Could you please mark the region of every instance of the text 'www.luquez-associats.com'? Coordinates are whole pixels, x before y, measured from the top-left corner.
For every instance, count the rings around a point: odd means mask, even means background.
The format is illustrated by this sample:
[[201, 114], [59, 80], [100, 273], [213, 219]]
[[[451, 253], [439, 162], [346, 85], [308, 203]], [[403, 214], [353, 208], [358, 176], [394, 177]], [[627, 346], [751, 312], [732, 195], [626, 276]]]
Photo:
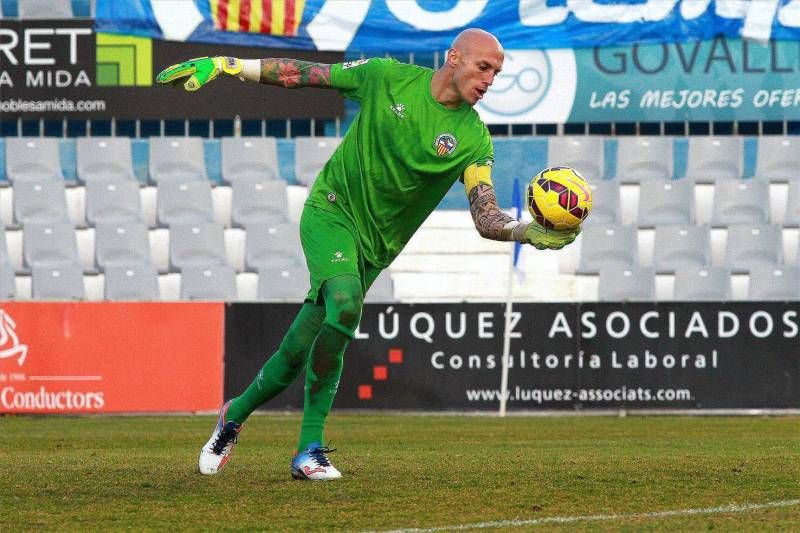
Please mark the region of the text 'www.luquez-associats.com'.
[[[538, 404], [557, 402], [577, 402], [596, 403], [628, 401], [633, 402], [685, 402], [693, 399], [690, 389], [653, 389], [640, 387], [592, 388], [571, 389], [567, 388], [553, 388], [545, 389], [514, 386], [505, 391], [505, 399], [510, 402], [524, 402]], [[467, 401], [474, 402], [500, 401], [504, 395], [500, 389], [466, 389]]]

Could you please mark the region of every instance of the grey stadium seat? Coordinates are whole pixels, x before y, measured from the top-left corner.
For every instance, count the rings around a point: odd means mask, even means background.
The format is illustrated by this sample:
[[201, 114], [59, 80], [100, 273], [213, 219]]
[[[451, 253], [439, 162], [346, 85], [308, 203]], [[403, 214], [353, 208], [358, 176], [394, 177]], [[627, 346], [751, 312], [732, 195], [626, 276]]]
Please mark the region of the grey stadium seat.
[[764, 181], [744, 180], [728, 180], [715, 183], [713, 198], [711, 224], [715, 226], [723, 226], [735, 224], [759, 224], [769, 222], [769, 183]]
[[707, 266], [709, 267], [683, 267], [677, 270], [675, 274], [673, 295], [675, 300], [682, 301], [724, 301], [729, 299], [731, 295], [731, 289], [730, 276], [728, 270], [722, 267]]
[[298, 225], [291, 223], [281, 224], [256, 224], [250, 225], [246, 228], [245, 247], [245, 269], [249, 271], [257, 271], [264, 267], [289, 267], [303, 264], [303, 255]]
[[750, 271], [747, 300], [796, 301], [800, 299], [800, 267], [776, 267], [765, 265], [756, 265]]
[[655, 299], [655, 275], [653, 270], [648, 268], [620, 269], [612, 268], [610, 269], [603, 269], [599, 272], [598, 283], [599, 290], [598, 294], [600, 301], [651, 301]]
[[123, 300], [156, 301], [160, 299], [160, 294], [158, 280], [158, 273], [152, 264], [144, 263], [133, 265], [122, 265], [108, 266], [105, 271], [104, 299], [109, 300]]
[[314, 182], [318, 174], [328, 160], [341, 142], [341, 138], [335, 137], [296, 137], [294, 141], [295, 153], [295, 179], [302, 185], [311, 186]]
[[235, 181], [232, 185], [232, 201], [231, 214], [232, 226], [243, 227], [256, 223], [284, 223], [289, 221], [288, 208], [287, 183], [282, 180], [242, 180]]
[[85, 189], [86, 219], [90, 225], [102, 223], [122, 223], [143, 221], [139, 182], [129, 180], [107, 182], [91, 181], [86, 184]]
[[32, 295], [34, 299], [61, 300], [77, 300], [85, 298], [85, 289], [83, 279], [83, 273], [80, 265], [76, 263], [65, 263], [58, 265], [47, 265], [35, 266], [32, 270]]
[[592, 191], [592, 210], [585, 222], [593, 224], [619, 224], [621, 221], [621, 211], [620, 188], [618, 180], [593, 180], [588, 183]]
[[157, 197], [157, 223], [161, 226], [168, 226], [178, 223], [198, 223], [213, 222], [214, 218], [211, 185], [209, 181], [191, 181], [178, 180], [158, 183]]
[[12, 300], [16, 298], [16, 292], [15, 273], [14, 269], [10, 264], [7, 259], [0, 260], [0, 300]]
[[5, 137], [6, 149], [6, 175], [10, 182], [26, 180], [41, 180], [45, 179], [63, 181], [64, 177], [61, 170], [59, 146], [58, 140], [54, 138], [36, 137]]
[[81, 137], [76, 140], [77, 156], [77, 175], [79, 180], [84, 183], [99, 181], [136, 181], [133, 168], [131, 142], [128, 137]]
[[23, 226], [23, 261], [24, 267], [29, 268], [40, 265], [57, 265], [67, 263], [78, 263], [77, 241], [74, 228], [70, 222], [48, 224], [38, 223], [28, 223]]
[[800, 140], [794, 137], [770, 136], [759, 136], [758, 141], [756, 166], [753, 178], [766, 181], [782, 182], [800, 178]]
[[567, 166], [572, 167], [590, 181], [602, 179], [605, 173], [604, 162], [604, 139], [599, 136], [556, 136], [548, 138], [547, 157], [547, 167]]
[[728, 227], [725, 261], [730, 270], [735, 273], [745, 273], [757, 265], [777, 266], [782, 264], [783, 258], [782, 235], [781, 228], [771, 225], [736, 225]]
[[224, 137], [221, 142], [221, 159], [222, 177], [225, 182], [232, 184], [240, 180], [280, 180], [277, 146], [276, 138], [272, 137]]
[[211, 265], [203, 267], [199, 266], [186, 267], [181, 270], [181, 300], [211, 300], [234, 301], [238, 299], [236, 283], [236, 275], [234, 269], [227, 265]]
[[308, 293], [310, 286], [308, 270], [301, 266], [292, 267], [269, 267], [258, 269], [257, 299], [264, 301], [279, 301], [302, 302]]
[[674, 175], [674, 157], [673, 138], [665, 136], [633, 136], [633, 137], [617, 137], [617, 162], [616, 175], [619, 180], [626, 183], [634, 182], [641, 182], [652, 179], [659, 180], [671, 179]]
[[369, 288], [365, 297], [365, 302], [371, 303], [388, 302], [392, 302], [396, 301], [394, 294], [393, 280], [388, 269], [384, 269]]
[[214, 223], [206, 223], [202, 224], [175, 224], [170, 227], [169, 251], [170, 270], [177, 271], [188, 267], [226, 264], [226, 257], [223, 225]]
[[685, 267], [703, 267], [709, 265], [711, 261], [711, 245], [710, 230], [707, 226], [687, 225], [667, 225], [655, 227], [653, 265], [657, 272], [662, 273], [673, 272]]
[[73, 12], [71, 0], [18, 0], [18, 14], [20, 19], [61, 19], [73, 17]]
[[733, 179], [741, 179], [743, 171], [743, 140], [739, 137], [709, 137], [691, 136], [688, 141], [688, 150], [686, 176], [700, 183], [710, 183], [718, 180]]
[[581, 235], [581, 246], [577, 274], [595, 274], [605, 268], [614, 268], [618, 270], [631, 269], [638, 266], [638, 245], [637, 228], [631, 226], [613, 225], [593, 225], [585, 227]]
[[151, 181], [157, 184], [168, 181], [208, 181], [205, 166], [203, 139], [197, 137], [150, 137], [149, 142], [149, 173]]
[[149, 264], [151, 259], [148, 228], [141, 221], [131, 223], [102, 223], [97, 225], [95, 231], [95, 260], [98, 267], [104, 269], [115, 266], [123, 266], [137, 264]]
[[31, 222], [37, 223], [58, 222], [68, 222], [69, 220], [64, 181], [37, 180], [35, 181], [18, 181], [13, 183], [13, 205], [14, 221], [19, 224], [23, 224]]
[[794, 227], [800, 226], [800, 178], [790, 180], [788, 187], [787, 204], [783, 225]]
[[690, 179], [682, 179], [678, 180], [645, 180], [639, 186], [640, 194], [637, 221], [639, 225], [648, 227], [666, 224], [686, 224], [694, 222], [694, 185]]

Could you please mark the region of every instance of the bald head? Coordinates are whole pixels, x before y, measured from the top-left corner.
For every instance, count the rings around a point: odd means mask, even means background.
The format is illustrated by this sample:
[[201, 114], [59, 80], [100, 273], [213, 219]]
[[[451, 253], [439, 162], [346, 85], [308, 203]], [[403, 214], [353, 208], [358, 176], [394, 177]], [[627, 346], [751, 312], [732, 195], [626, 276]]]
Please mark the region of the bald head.
[[451, 45], [451, 49], [458, 50], [461, 54], [470, 53], [478, 50], [503, 52], [502, 46], [496, 37], [487, 31], [477, 28], [468, 28], [457, 35]]

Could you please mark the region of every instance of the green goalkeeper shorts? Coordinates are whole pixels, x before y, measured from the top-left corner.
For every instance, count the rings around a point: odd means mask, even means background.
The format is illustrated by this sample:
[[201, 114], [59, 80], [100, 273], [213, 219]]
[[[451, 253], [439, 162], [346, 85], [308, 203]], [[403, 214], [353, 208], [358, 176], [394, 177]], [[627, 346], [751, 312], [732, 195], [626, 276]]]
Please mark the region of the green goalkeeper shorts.
[[321, 304], [321, 289], [325, 281], [338, 276], [349, 275], [359, 277], [364, 295], [380, 273], [381, 269], [365, 263], [354, 227], [351, 221], [344, 215], [309, 205], [305, 205], [300, 222], [300, 237], [310, 276], [311, 287], [305, 300]]

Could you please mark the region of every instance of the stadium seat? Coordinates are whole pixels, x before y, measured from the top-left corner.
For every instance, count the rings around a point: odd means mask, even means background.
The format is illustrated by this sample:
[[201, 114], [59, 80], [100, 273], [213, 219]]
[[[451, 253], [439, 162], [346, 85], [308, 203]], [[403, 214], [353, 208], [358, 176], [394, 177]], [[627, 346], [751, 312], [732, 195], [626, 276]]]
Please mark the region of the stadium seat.
[[649, 180], [667, 180], [672, 178], [674, 174], [674, 159], [673, 138], [665, 136], [637, 136], [633, 137], [617, 137], [617, 166], [616, 175], [617, 179], [624, 183], [637, 183]]
[[105, 272], [104, 299], [109, 300], [123, 300], [156, 301], [160, 299], [160, 294], [158, 280], [158, 274], [154, 265], [147, 263], [136, 264], [107, 266]]
[[175, 180], [158, 183], [157, 192], [157, 225], [164, 227], [176, 224], [196, 224], [214, 221], [214, 216], [211, 186], [210, 181], [193, 181]]
[[235, 270], [227, 265], [207, 265], [205, 266], [186, 266], [181, 271], [181, 285], [180, 292], [182, 300], [211, 300], [234, 301], [238, 299]]
[[114, 181], [137, 181], [133, 168], [131, 143], [128, 137], [81, 137], [76, 140], [77, 162], [77, 177], [82, 183]]
[[766, 265], [756, 265], [750, 271], [747, 300], [796, 301], [800, 299], [800, 268], [787, 266], [777, 267]]
[[277, 145], [275, 137], [223, 137], [221, 143], [221, 158], [222, 178], [226, 183], [233, 184], [240, 180], [254, 181], [275, 180], [280, 179]]
[[733, 273], [746, 273], [753, 267], [763, 264], [771, 266], [777, 266], [782, 264], [783, 257], [782, 236], [781, 228], [771, 225], [735, 225], [728, 228], [727, 241], [725, 256], [725, 263]]
[[58, 223], [28, 223], [23, 226], [23, 266], [28, 269], [37, 266], [49, 266], [69, 263], [79, 264], [75, 231], [71, 223], [66, 222]]
[[792, 180], [800, 177], [800, 143], [797, 138], [778, 136], [760, 136], [758, 140], [756, 166], [754, 174], [754, 179], [772, 182], [783, 182]]
[[655, 274], [653, 270], [648, 268], [621, 269], [615, 268], [605, 268], [600, 270], [598, 278], [598, 296], [600, 301], [652, 301], [655, 297]]
[[170, 227], [169, 250], [170, 267], [172, 271], [179, 271], [187, 267], [217, 265], [226, 263], [226, 257], [223, 226], [215, 223], [205, 223], [203, 224], [175, 224]]
[[795, 227], [800, 226], [800, 178], [790, 180], [788, 187], [787, 202], [785, 215], [783, 223], [784, 226]]
[[261, 301], [277, 301], [302, 302], [308, 292], [310, 287], [308, 270], [301, 266], [292, 267], [266, 267], [258, 270], [257, 298]]
[[743, 174], [743, 141], [741, 137], [713, 137], [691, 136], [688, 141], [688, 147], [686, 177], [694, 179], [697, 183], [711, 183], [719, 180], [734, 179], [740, 179]]
[[72, 0], [18, 0], [18, 16], [22, 19], [64, 19], [73, 17]]
[[18, 224], [25, 224], [31, 222], [38, 223], [61, 222], [69, 222], [69, 217], [64, 182], [51, 180], [37, 180], [33, 181], [18, 181], [13, 183], [13, 207], [14, 221]]
[[604, 139], [599, 136], [558, 136], [548, 138], [547, 161], [547, 167], [562, 166], [569, 166], [576, 170], [591, 182], [604, 178]]
[[729, 299], [731, 295], [731, 284], [728, 270], [722, 267], [693, 267], [687, 266], [676, 270], [674, 282], [674, 300], [683, 301], [724, 301]]
[[767, 223], [769, 219], [769, 183], [764, 181], [744, 180], [731, 180], [727, 181], [720, 181], [715, 184], [712, 200], [712, 210], [711, 225], [716, 227], [736, 224], [758, 224]]
[[90, 226], [101, 223], [116, 223], [139, 222], [143, 220], [139, 183], [131, 180], [123, 181], [103, 182], [94, 180], [87, 182], [85, 189], [85, 197], [86, 219]]
[[375, 280], [370, 288], [369, 288], [365, 297], [365, 302], [372, 303], [395, 302], [393, 282], [388, 269], [384, 269]]
[[232, 196], [231, 213], [232, 225], [236, 227], [245, 227], [257, 223], [284, 223], [289, 221], [288, 195], [286, 182], [282, 180], [273, 180], [269, 181], [259, 180], [239, 179], [232, 184]]
[[293, 223], [273, 224], [258, 223], [250, 225], [246, 228], [245, 247], [245, 269], [249, 271], [256, 271], [265, 267], [277, 267], [282, 268], [286, 267], [299, 266], [303, 264], [303, 258], [298, 225]]
[[43, 137], [5, 137], [6, 149], [6, 176], [10, 182], [29, 180], [54, 180], [63, 182], [64, 178], [61, 168], [58, 139]]
[[16, 298], [17, 293], [16, 288], [14, 268], [9, 263], [7, 258], [3, 258], [0, 262], [0, 300], [12, 300]]
[[580, 253], [577, 271], [578, 274], [596, 274], [603, 269], [631, 270], [638, 265], [638, 247], [637, 228], [631, 226], [613, 225], [592, 225], [585, 227], [581, 235]]
[[694, 222], [694, 185], [690, 179], [670, 180], [653, 180], [643, 181], [639, 186], [640, 194], [639, 198], [637, 222], [640, 227], [650, 227], [668, 224], [688, 224]]
[[318, 174], [328, 160], [341, 142], [341, 138], [335, 137], [296, 137], [294, 141], [295, 151], [295, 178], [300, 185], [311, 186], [314, 182]]
[[34, 299], [47, 300], [79, 300], [85, 298], [85, 288], [81, 266], [77, 263], [63, 263], [58, 265], [41, 265], [33, 267], [31, 280], [32, 286], [32, 295]]
[[710, 230], [707, 226], [687, 225], [667, 225], [655, 227], [653, 266], [658, 273], [670, 273], [685, 267], [703, 267], [709, 265], [711, 261], [711, 245]]
[[151, 264], [151, 258], [148, 229], [143, 222], [123, 222], [121, 223], [99, 223], [95, 229], [95, 262], [99, 268], [105, 270], [113, 266], [126, 266], [138, 264]]
[[171, 137], [150, 137], [149, 142], [149, 173], [151, 181], [157, 184], [168, 181], [208, 181], [205, 164], [203, 139], [196, 137]]
[[593, 202], [591, 214], [585, 221], [589, 224], [617, 224], [621, 223], [621, 213], [620, 186], [618, 180], [594, 180], [588, 183], [592, 191], [592, 198]]

